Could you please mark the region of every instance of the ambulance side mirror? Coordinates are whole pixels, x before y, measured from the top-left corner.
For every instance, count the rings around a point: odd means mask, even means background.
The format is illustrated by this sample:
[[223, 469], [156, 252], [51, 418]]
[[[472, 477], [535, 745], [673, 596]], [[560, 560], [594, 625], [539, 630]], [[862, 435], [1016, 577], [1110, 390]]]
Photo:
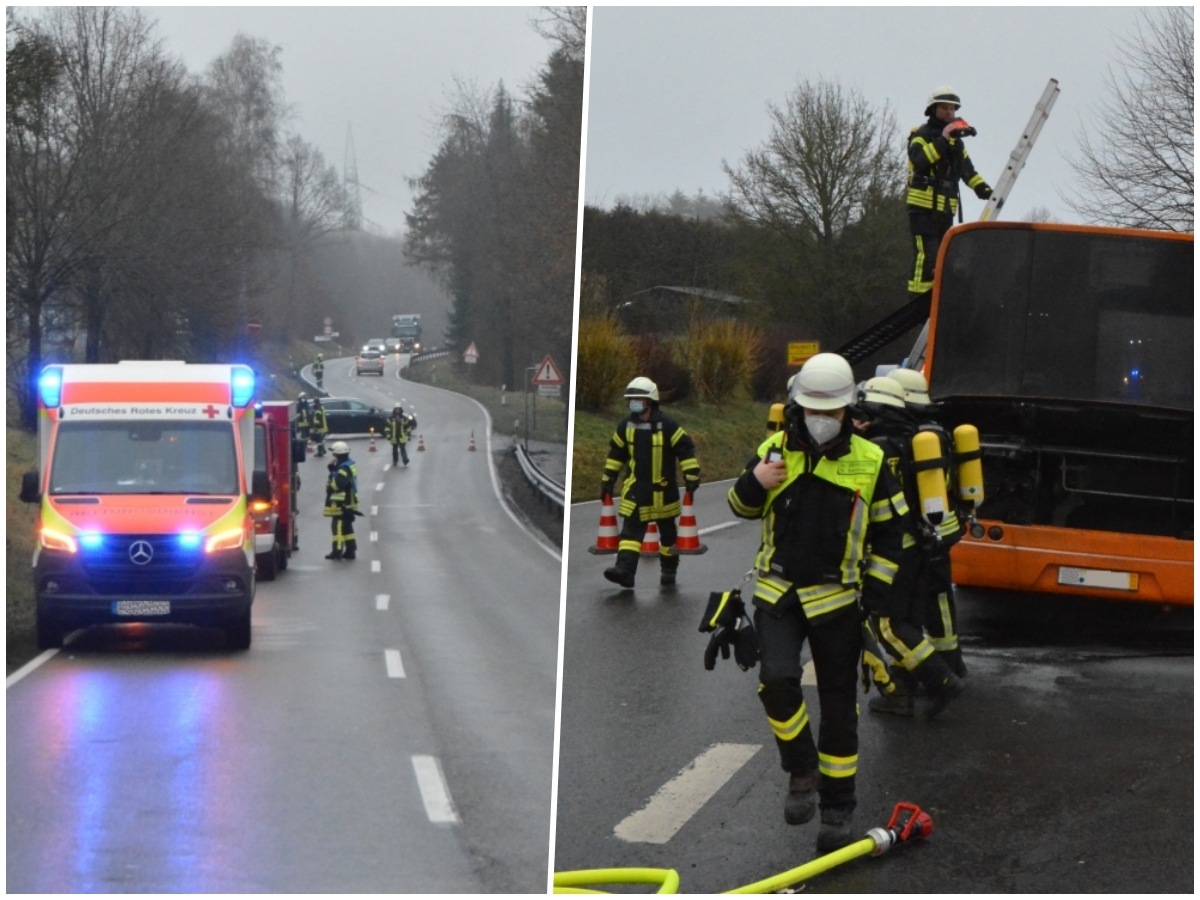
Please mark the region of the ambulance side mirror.
[[39, 488], [41, 483], [37, 469], [23, 473], [20, 495], [20, 501], [27, 503], [39, 503], [41, 499]]

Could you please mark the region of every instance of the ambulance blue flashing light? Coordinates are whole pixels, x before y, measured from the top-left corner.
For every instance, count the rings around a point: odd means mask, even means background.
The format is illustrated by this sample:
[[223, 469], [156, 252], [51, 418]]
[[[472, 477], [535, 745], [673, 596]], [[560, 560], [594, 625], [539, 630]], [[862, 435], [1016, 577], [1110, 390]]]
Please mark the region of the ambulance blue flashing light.
[[39, 397], [44, 407], [52, 409], [60, 406], [62, 397], [62, 366], [48, 366], [43, 371], [38, 380]]
[[179, 543], [182, 548], [187, 549], [198, 549], [201, 545], [203, 537], [200, 533], [194, 532], [184, 532], [179, 535]]
[[231, 378], [232, 405], [237, 408], [243, 408], [249, 405], [253, 398], [255, 387], [255, 376], [253, 370], [246, 366], [237, 365], [232, 367]]
[[79, 535], [79, 543], [81, 547], [87, 550], [95, 550], [101, 548], [104, 542], [104, 537], [101, 533], [95, 532], [87, 532]]

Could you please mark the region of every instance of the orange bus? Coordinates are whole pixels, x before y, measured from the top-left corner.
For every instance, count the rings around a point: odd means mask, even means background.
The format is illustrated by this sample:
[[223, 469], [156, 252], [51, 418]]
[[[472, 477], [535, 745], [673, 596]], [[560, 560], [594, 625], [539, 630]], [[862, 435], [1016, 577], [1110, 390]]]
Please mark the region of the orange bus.
[[1193, 605], [1194, 454], [1193, 415], [1194, 305], [1193, 235], [1179, 233], [1033, 223], [988, 222], [953, 228], [940, 250], [924, 367], [947, 430], [966, 422], [979, 427], [986, 489], [977, 524], [952, 550], [954, 580], [961, 585], [1091, 596], [1182, 606]]

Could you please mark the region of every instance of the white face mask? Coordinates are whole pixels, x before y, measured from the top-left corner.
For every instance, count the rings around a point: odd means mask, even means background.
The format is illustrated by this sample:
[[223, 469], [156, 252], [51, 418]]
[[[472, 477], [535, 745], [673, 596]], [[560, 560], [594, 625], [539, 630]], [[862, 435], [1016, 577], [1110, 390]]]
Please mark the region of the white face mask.
[[817, 447], [824, 446], [836, 438], [841, 431], [842, 423], [837, 418], [823, 415], [807, 415], [804, 420], [809, 433]]
[[639, 415], [645, 411], [645, 403], [641, 400], [629, 400], [629, 409], [632, 414]]

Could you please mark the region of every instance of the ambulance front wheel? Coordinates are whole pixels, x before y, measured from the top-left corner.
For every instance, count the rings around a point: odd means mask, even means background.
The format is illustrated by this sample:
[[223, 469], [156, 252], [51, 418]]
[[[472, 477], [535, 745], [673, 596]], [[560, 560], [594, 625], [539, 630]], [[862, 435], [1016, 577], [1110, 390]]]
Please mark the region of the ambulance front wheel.
[[251, 610], [248, 605], [244, 612], [236, 615], [228, 621], [225, 630], [226, 642], [231, 650], [247, 650], [251, 645]]

